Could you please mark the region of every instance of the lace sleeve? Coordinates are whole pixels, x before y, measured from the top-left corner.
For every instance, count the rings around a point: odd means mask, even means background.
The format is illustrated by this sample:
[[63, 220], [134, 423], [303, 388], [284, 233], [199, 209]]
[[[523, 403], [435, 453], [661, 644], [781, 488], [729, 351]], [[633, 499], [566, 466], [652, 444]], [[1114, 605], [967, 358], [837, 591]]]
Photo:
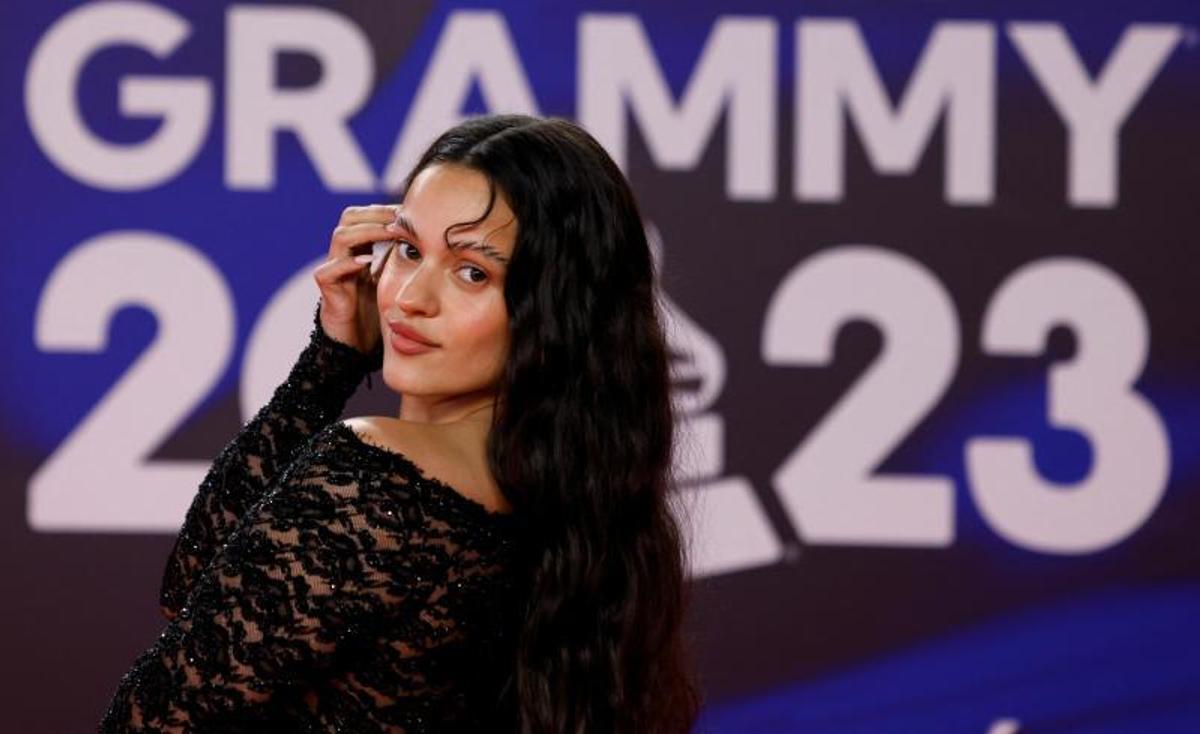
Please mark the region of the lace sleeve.
[[[337, 443], [337, 423], [316, 436], [244, 517], [242, 523], [199, 576], [179, 614], [124, 675], [99, 726], [99, 732], [274, 732], [306, 693], [336, 677], [362, 706], [358, 712], [339, 707], [336, 721], [352, 730], [380, 730], [404, 723], [404, 731], [426, 731], [431, 708], [469, 672], [443, 656], [440, 664], [424, 665], [419, 660], [437, 650], [452, 651], [467, 666], [481, 664], [476, 637], [500, 616], [494, 603], [501, 567], [488, 529], [472, 523], [461, 499], [432, 495], [407, 464], [390, 475]], [[333, 729], [333, 723], [323, 719], [312, 726]], [[360, 670], [371, 659], [369, 676]], [[450, 701], [468, 712], [463, 701]]]
[[239, 519], [315, 432], [335, 421], [364, 376], [379, 368], [382, 362], [382, 344], [368, 354], [326, 336], [319, 321], [320, 304], [318, 300], [308, 344], [298, 358], [285, 382], [278, 386], [270, 401], [254, 416], [222, 450], [201, 483], [190, 506], [163, 573], [160, 602], [165, 618], [172, 619], [179, 611], [198, 574], [239, 524]]
[[336, 663], [347, 647], [390, 605], [399, 605], [407, 595], [429, 595], [430, 573], [404, 585], [389, 584], [364, 561], [370, 552], [392, 555], [405, 549], [404, 537], [379, 516], [364, 524], [353, 479], [328, 470], [304, 451], [281, 475], [279, 483], [246, 513], [242, 523], [199, 576], [178, 615], [126, 673], [98, 729], [102, 732], [151, 731], [253, 731], [255, 725], [270, 721], [270, 701], [285, 691], [298, 688]]

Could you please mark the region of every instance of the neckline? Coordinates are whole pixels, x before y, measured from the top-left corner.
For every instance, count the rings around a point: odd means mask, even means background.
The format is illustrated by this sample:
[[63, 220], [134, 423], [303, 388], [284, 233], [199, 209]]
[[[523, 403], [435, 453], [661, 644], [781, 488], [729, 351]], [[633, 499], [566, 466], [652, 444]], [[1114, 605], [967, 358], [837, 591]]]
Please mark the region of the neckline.
[[358, 433], [343, 421], [335, 421], [332, 425], [336, 432], [363, 448], [399, 466], [423, 484], [442, 494], [447, 495], [455, 502], [472, 513], [493, 522], [501, 524], [511, 522], [514, 518], [514, 513], [490, 509], [481, 502], [464, 494], [452, 486], [435, 477], [429, 476], [407, 456], [400, 452], [375, 443]]

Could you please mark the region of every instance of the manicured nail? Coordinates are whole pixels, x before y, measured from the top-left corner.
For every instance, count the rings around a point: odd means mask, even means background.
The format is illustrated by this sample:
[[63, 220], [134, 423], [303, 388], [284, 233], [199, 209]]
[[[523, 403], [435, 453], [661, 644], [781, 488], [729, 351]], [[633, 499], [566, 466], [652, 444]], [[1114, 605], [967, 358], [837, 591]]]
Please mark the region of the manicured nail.
[[370, 263], [373, 259], [373, 254], [363, 254], [354, 257], [355, 262], [360, 263]]

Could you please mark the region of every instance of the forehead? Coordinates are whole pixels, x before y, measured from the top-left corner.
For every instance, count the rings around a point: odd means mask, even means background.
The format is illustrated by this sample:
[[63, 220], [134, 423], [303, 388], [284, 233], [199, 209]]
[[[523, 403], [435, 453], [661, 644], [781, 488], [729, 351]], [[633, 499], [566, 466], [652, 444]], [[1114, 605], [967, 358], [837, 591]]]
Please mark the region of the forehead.
[[[490, 196], [488, 180], [482, 173], [466, 167], [450, 164], [434, 164], [422, 170], [413, 181], [403, 199], [403, 211], [424, 238], [435, 234], [440, 240], [440, 234], [449, 227], [478, 219], [486, 210]], [[504, 242], [511, 243], [515, 238], [515, 226], [503, 227], [515, 218], [502, 193], [498, 189], [489, 216], [474, 226], [455, 227], [453, 234], [489, 234], [488, 240], [498, 244]]]

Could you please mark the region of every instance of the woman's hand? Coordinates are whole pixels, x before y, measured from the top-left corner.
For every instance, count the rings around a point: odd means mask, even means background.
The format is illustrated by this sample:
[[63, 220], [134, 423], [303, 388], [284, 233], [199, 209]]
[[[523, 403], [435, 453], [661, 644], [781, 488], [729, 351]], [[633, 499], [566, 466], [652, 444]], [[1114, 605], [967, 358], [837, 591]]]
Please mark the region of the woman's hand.
[[[371, 351], [380, 338], [377, 308], [374, 302], [374, 292], [364, 271], [368, 268], [372, 258], [369, 243], [391, 240], [394, 236], [384, 228], [395, 219], [399, 207], [389, 204], [374, 204], [363, 206], [351, 206], [343, 210], [340, 220], [331, 237], [328, 259], [314, 270], [313, 274], [321, 293], [321, 324], [327, 336], [354, 347], [365, 353]], [[352, 248], [366, 253], [355, 257]]]

